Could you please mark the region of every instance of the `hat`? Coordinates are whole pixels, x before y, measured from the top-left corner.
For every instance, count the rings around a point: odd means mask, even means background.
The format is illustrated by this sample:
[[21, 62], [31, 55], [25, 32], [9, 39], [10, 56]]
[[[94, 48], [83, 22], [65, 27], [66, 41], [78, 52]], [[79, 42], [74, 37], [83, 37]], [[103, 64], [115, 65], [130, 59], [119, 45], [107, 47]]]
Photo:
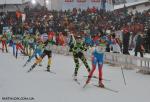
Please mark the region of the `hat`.
[[78, 35], [77, 37], [76, 35], [76, 39], [81, 39], [82, 37]]
[[106, 45], [104, 43], [100, 43], [99, 46], [105, 47]]

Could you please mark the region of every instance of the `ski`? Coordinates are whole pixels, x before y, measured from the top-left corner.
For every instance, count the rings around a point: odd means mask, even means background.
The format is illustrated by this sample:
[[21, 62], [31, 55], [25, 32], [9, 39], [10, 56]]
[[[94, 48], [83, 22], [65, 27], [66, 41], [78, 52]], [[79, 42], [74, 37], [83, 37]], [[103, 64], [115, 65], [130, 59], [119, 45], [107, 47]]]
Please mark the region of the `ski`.
[[42, 67], [42, 64], [37, 65], [41, 67]]
[[80, 85], [80, 82], [76, 79], [72, 79], [79, 85]]
[[47, 72], [54, 74], [55, 74], [57, 73], [52, 71], [50, 70], [51, 71], [44, 70]]
[[26, 67], [26, 65], [25, 63], [22, 67], [24, 67], [22, 68]]
[[32, 71], [32, 69], [30, 69], [26, 72], [28, 73]]
[[88, 84], [87, 83], [82, 87], [85, 88]]
[[26, 63], [22, 66], [25, 67], [26, 67], [29, 62], [27, 60]]
[[[92, 78], [98, 79], [98, 77], [96, 76], [92, 76]], [[112, 81], [108, 79], [103, 79], [101, 80], [108, 81]], [[87, 76], [82, 76], [85, 77], [89, 77]]]
[[23, 68], [26, 67], [27, 64], [25, 63], [23, 66]]
[[93, 85], [95, 86], [102, 89], [105, 89], [112, 92], [117, 93], [120, 91], [116, 90], [106, 87], [101, 87], [97, 85]]
[[36, 64], [33, 64], [29, 70], [26, 72], [28, 73], [32, 71], [36, 66]]

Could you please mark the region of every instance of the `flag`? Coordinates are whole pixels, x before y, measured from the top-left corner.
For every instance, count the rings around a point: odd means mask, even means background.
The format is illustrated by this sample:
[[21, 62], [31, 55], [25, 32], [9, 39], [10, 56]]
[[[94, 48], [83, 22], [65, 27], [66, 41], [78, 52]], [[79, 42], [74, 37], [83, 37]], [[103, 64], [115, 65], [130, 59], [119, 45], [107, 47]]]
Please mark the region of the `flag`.
[[65, 0], [65, 2], [73, 2], [73, 0]]
[[91, 2], [100, 2], [102, 0], [91, 0]]
[[124, 3], [124, 10], [123, 8], [124, 16], [127, 16], [128, 15], [128, 11], [126, 5]]
[[86, 2], [86, 0], [77, 0], [77, 2]]
[[26, 18], [26, 14], [22, 13], [22, 22], [24, 22]]
[[22, 15], [21, 11], [17, 10], [16, 12], [16, 16], [18, 20]]

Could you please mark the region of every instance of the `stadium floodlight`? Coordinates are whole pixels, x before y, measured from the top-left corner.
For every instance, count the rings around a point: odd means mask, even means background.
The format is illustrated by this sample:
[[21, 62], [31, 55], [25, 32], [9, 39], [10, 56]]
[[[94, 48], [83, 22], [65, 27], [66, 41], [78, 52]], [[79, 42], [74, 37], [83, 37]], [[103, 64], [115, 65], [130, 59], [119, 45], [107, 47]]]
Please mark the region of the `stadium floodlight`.
[[31, 0], [31, 2], [34, 6], [36, 4], [36, 0]]
[[46, 4], [49, 4], [49, 0], [46, 0]]

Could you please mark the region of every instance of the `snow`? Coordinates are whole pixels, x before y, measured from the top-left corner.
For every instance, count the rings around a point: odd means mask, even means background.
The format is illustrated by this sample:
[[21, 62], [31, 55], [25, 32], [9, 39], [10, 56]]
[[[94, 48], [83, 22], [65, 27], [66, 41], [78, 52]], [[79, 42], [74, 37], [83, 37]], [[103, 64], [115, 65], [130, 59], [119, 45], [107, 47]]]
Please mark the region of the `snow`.
[[[121, 71], [122, 70], [118, 67], [112, 67], [107, 64], [104, 64], [103, 69], [104, 79], [110, 80], [112, 81], [103, 81], [105, 85], [106, 86], [114, 90], [118, 90], [120, 92], [116, 93], [112, 92], [104, 89], [98, 88], [92, 85], [98, 83], [98, 79], [92, 79], [90, 84], [85, 88], [82, 88], [86, 80], [84, 76], [88, 74], [84, 66], [82, 65], [79, 70], [78, 76], [78, 80], [82, 84], [80, 85], [73, 81], [74, 64], [73, 59], [71, 56], [66, 56], [57, 54], [53, 54], [51, 70], [57, 73], [55, 74], [49, 73], [43, 70], [46, 70], [47, 62], [47, 57], [43, 60], [42, 64], [43, 66], [41, 67], [37, 66], [32, 72], [28, 73], [26, 72], [34, 62], [33, 60], [30, 64], [23, 68], [23, 64], [27, 61], [27, 57], [21, 56], [17, 59], [13, 57], [12, 52], [8, 53], [2, 53], [0, 50], [0, 102], [55, 102], [110, 102], [147, 102], [149, 101], [150, 89], [150, 81], [148, 81], [150, 77], [149, 75], [145, 75], [138, 73], [137, 74], [135, 70], [124, 70], [125, 77], [126, 79], [127, 84], [125, 87]], [[12, 100], [2, 100], [2, 97], [34, 97], [34, 100], [16, 100], [18, 101]], [[95, 73], [95, 75], [98, 75], [97, 69]]]

